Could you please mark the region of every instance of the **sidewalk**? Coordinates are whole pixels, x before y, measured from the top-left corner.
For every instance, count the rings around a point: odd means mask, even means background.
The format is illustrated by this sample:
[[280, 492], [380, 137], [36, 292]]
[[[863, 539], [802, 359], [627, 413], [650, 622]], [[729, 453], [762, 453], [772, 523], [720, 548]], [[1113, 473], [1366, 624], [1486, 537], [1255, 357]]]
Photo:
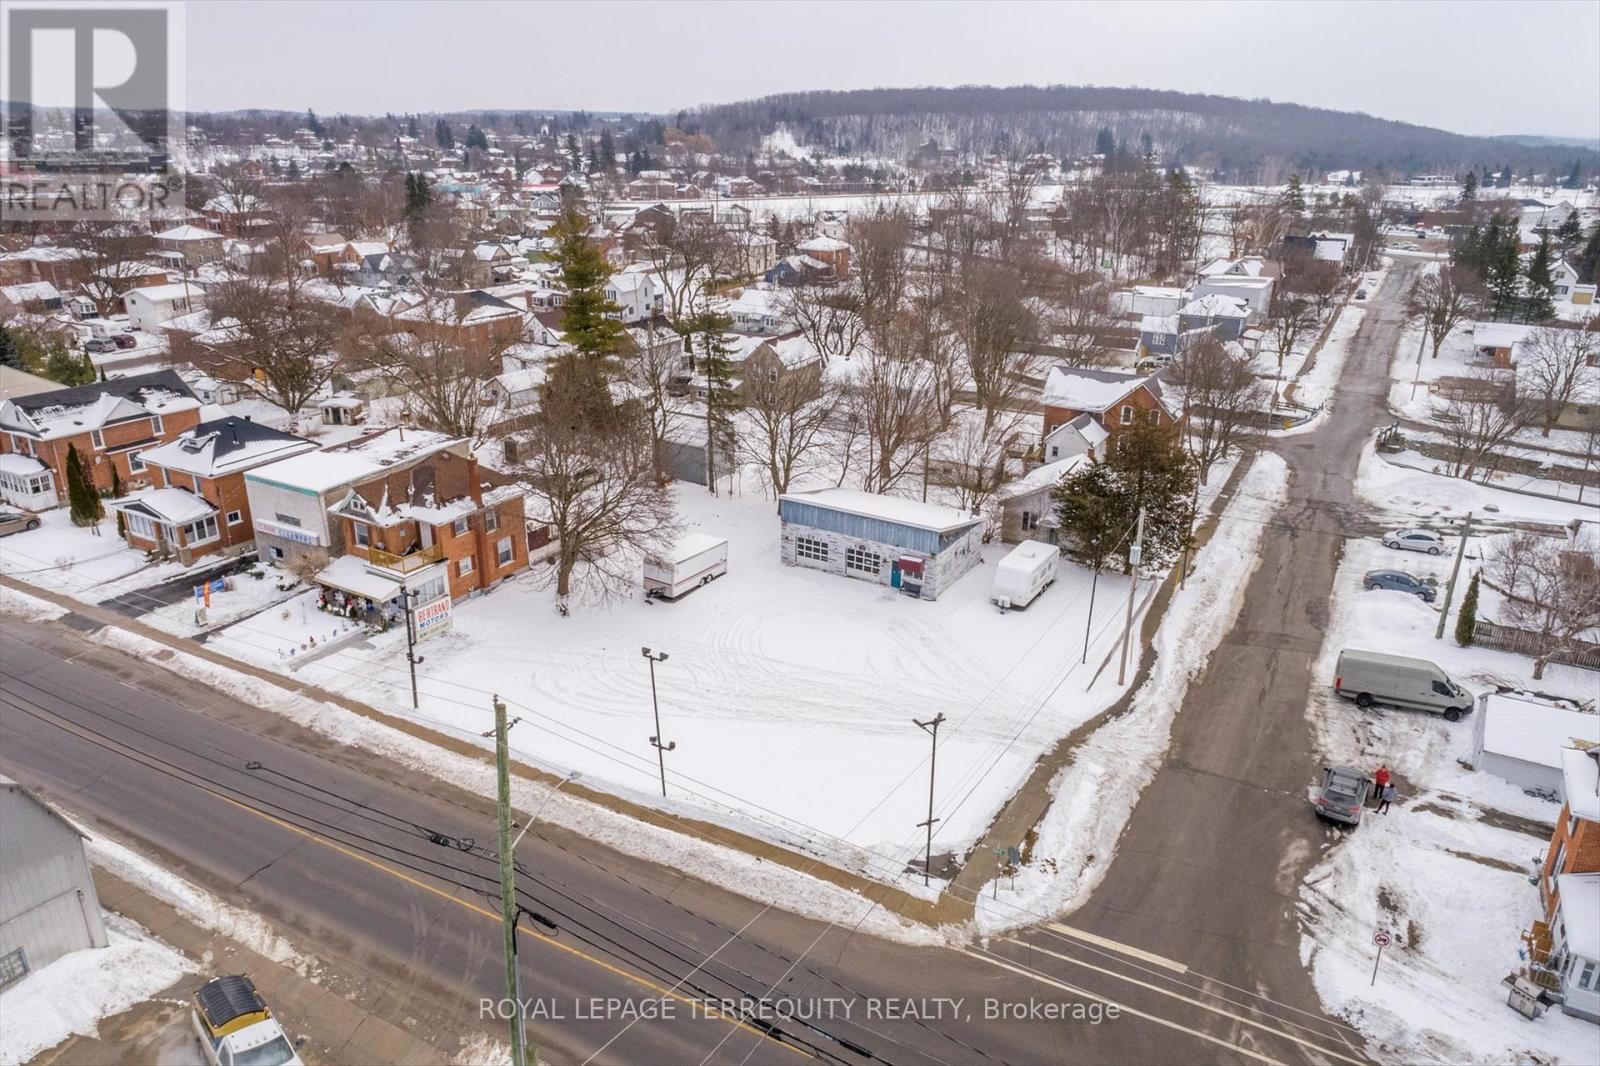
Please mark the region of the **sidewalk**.
[[[75, 1037], [35, 1058], [35, 1066], [59, 1066], [203, 1062], [190, 1022], [189, 998], [195, 988], [212, 976], [241, 973], [251, 977], [307, 1063], [391, 1062], [401, 1066], [448, 1062], [460, 1053], [454, 1028], [430, 1027], [408, 1014], [404, 1020], [414, 1032], [410, 1032], [329, 988], [329, 978], [310, 979], [227, 938], [194, 925], [169, 905], [103, 869], [94, 868], [94, 880], [102, 905], [135, 921], [179, 951], [202, 962], [202, 970], [136, 1007], [101, 1022], [97, 1037]], [[420, 1037], [431, 1028], [449, 1040], [450, 1046], [436, 1046]]]

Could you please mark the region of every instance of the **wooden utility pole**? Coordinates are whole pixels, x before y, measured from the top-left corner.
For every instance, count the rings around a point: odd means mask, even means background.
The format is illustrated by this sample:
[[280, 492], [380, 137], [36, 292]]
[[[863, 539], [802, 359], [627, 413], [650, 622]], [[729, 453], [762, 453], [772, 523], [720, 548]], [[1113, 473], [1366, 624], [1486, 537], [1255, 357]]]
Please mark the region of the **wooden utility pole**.
[[1118, 686], [1124, 685], [1131, 642], [1131, 634], [1134, 615], [1134, 603], [1137, 591], [1138, 569], [1142, 559], [1142, 545], [1144, 518], [1144, 509], [1140, 508], [1137, 518], [1135, 540], [1129, 551], [1130, 591], [1126, 614], [1125, 628], [1119, 665]]
[[1451, 574], [1446, 589], [1443, 607], [1435, 635], [1436, 639], [1442, 639], [1446, 625], [1463, 558], [1464, 557], [1474, 515], [1470, 511], [1464, 520], [1461, 536]]
[[520, 969], [518, 957], [518, 924], [520, 909], [516, 899], [514, 879], [515, 874], [510, 797], [507, 713], [505, 704], [495, 695], [493, 699], [495, 722], [498, 823], [498, 848], [500, 867], [501, 897], [506, 969], [506, 995], [512, 998], [513, 1008], [511, 1023], [511, 1061], [514, 1066], [526, 1066], [524, 1023], [520, 990]]
[[925, 853], [925, 886], [930, 883], [931, 871], [931, 841], [932, 827], [939, 819], [934, 818], [933, 813], [938, 728], [945, 720], [945, 715], [941, 712], [935, 718], [925, 722], [913, 719], [914, 723], [930, 735], [932, 743], [930, 758], [930, 775], [928, 817], [926, 821], [918, 823], [918, 827], [924, 827], [927, 831]]

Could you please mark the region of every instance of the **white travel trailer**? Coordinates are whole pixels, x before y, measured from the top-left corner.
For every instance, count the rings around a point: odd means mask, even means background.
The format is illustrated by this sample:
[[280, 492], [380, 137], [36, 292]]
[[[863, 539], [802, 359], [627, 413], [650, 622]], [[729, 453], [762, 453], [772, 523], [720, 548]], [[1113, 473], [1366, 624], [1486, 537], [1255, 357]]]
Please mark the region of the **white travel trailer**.
[[990, 599], [1003, 610], [1026, 607], [1056, 579], [1059, 560], [1059, 548], [1049, 544], [1030, 540], [1019, 544], [998, 564]]
[[691, 533], [645, 559], [643, 569], [643, 585], [647, 596], [671, 600], [727, 572], [727, 542], [725, 538], [703, 533]]

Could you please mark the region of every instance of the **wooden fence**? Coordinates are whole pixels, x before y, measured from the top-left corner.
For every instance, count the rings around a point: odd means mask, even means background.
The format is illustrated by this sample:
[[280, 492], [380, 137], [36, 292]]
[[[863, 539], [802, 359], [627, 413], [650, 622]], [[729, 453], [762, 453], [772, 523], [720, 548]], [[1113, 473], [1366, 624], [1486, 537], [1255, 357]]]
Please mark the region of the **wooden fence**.
[[[1534, 657], [1542, 655], [1549, 643], [1547, 639], [1536, 633], [1479, 619], [1474, 627], [1473, 644], [1493, 649], [1510, 651]], [[1600, 644], [1574, 640], [1574, 647], [1551, 656], [1550, 661], [1600, 671]]]

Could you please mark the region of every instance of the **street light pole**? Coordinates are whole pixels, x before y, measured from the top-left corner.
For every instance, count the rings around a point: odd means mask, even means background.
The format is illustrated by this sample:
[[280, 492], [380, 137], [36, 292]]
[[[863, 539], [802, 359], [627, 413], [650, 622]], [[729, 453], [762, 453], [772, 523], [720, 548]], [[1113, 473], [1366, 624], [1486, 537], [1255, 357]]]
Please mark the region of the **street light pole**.
[[1141, 507], [1137, 517], [1135, 540], [1129, 551], [1130, 588], [1119, 668], [1118, 685], [1124, 685], [1131, 642], [1131, 635], [1134, 613], [1134, 603], [1137, 591], [1138, 569], [1142, 559], [1142, 544], [1144, 520], [1144, 511]]
[[1410, 398], [1415, 399], [1420, 380], [1420, 373], [1423, 363], [1424, 350], [1429, 330], [1429, 324], [1425, 316], [1422, 320], [1422, 329], [1420, 334], [1417, 361], [1417, 366]]
[[926, 828], [927, 835], [926, 839], [924, 872], [925, 876], [925, 886], [930, 883], [931, 871], [931, 837], [933, 825], [940, 820], [933, 817], [938, 727], [945, 721], [945, 715], [941, 712], [934, 718], [926, 722], [913, 719], [915, 724], [931, 736], [928, 819], [917, 826]]
[[657, 750], [661, 789], [663, 798], [667, 796], [664, 762], [664, 752], [675, 750], [676, 741], [663, 745], [661, 738], [661, 730], [654, 667], [657, 662], [665, 662], [669, 657], [668, 653], [652, 654], [650, 647], [645, 647], [641, 649], [643, 655], [650, 663], [650, 672], [653, 709], [656, 733], [649, 738], [649, 742]]

